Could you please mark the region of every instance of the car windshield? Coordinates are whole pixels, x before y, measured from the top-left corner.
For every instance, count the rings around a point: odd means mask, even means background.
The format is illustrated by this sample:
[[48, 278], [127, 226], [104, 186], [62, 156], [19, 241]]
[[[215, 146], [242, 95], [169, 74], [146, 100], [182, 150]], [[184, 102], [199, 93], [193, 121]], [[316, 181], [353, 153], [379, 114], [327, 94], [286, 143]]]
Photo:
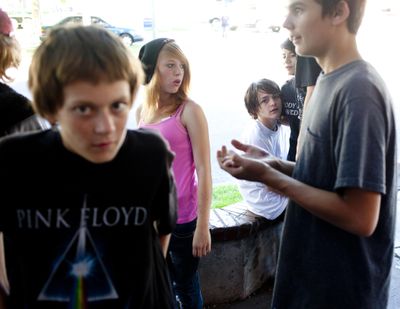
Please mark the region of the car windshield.
[[71, 16], [73, 17], [68, 17], [63, 20], [59, 23], [60, 25], [75, 24], [82, 24], [82, 17], [80, 16]]
[[[83, 24], [83, 18], [82, 16], [71, 16], [62, 20], [62, 21], [58, 23], [59, 25], [76, 24]], [[90, 16], [90, 24], [98, 25], [104, 27], [111, 27], [110, 24], [109, 24], [102, 19], [98, 17], [94, 16]], [[85, 22], [84, 24], [88, 24], [89, 19], [88, 21], [85, 17]]]
[[97, 17], [92, 16], [91, 19], [91, 24], [94, 24], [99, 25], [103, 27], [110, 27], [110, 25], [108, 23], [101, 19]]

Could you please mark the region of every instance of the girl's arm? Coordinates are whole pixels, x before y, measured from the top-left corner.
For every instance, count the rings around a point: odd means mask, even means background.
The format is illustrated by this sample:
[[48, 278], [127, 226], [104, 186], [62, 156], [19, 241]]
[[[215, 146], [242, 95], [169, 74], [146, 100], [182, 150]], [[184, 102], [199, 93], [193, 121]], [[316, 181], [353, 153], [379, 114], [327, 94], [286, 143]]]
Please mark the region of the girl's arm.
[[169, 243], [171, 235], [172, 234], [169, 234], [165, 235], [159, 235], [159, 239], [162, 251], [164, 258], [166, 258], [168, 250]]
[[189, 101], [186, 105], [181, 117], [182, 124], [187, 128], [190, 137], [195, 166], [198, 179], [198, 210], [197, 225], [194, 236], [193, 243], [193, 255], [200, 257], [209, 253], [211, 249], [211, 238], [208, 226], [209, 222], [212, 193], [211, 165], [210, 160], [210, 147], [207, 121], [202, 109], [199, 105], [191, 101]]
[[0, 232], [0, 308], [3, 309], [7, 308], [6, 303], [7, 296], [9, 292], [9, 282], [7, 276], [6, 268], [5, 263], [4, 242], [3, 234], [4, 233]]

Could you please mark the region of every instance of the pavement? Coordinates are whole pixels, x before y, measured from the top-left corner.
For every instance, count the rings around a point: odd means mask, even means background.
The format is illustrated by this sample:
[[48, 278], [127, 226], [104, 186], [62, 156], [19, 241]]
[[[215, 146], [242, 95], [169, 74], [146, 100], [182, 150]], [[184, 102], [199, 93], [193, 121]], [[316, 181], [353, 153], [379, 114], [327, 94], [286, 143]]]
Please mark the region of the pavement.
[[[400, 309], [400, 191], [398, 192], [397, 207], [397, 220], [395, 236], [395, 249], [392, 270], [391, 285], [389, 295], [389, 301], [387, 309]], [[272, 295], [272, 283], [267, 284], [245, 299], [227, 304], [211, 305], [204, 307], [208, 309], [249, 309], [270, 308]]]

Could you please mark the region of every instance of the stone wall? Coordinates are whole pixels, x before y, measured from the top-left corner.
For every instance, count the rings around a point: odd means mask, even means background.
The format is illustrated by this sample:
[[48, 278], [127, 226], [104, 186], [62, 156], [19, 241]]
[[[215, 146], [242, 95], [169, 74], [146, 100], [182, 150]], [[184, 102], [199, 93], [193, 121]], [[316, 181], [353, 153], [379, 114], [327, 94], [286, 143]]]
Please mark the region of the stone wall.
[[247, 212], [244, 204], [240, 203], [219, 209], [213, 209], [210, 218], [210, 227], [212, 238], [212, 250], [209, 255], [201, 259], [199, 270], [202, 290], [205, 304], [212, 304], [223, 303], [245, 298], [263, 285], [266, 281], [274, 276], [276, 267], [280, 236], [283, 223], [282, 221], [270, 221], [263, 218], [254, 216]]

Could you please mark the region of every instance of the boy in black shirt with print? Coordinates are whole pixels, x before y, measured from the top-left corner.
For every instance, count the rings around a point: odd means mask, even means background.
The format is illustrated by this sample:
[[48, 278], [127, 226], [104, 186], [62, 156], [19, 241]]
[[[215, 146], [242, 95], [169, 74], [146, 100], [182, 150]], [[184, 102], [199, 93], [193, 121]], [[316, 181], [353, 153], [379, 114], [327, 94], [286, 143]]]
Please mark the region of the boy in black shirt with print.
[[[160, 136], [143, 130], [127, 131], [126, 126], [128, 116], [143, 76], [142, 67], [119, 38], [100, 27], [81, 27], [56, 28], [35, 52], [29, 72], [29, 85], [33, 94], [35, 111], [55, 126], [52, 130], [6, 138], [0, 144], [1, 195], [0, 204], [0, 229], [5, 235], [6, 268], [10, 286], [6, 304], [11, 308], [174, 308], [174, 302], [164, 258], [176, 218], [174, 187], [170, 167], [173, 156]], [[17, 184], [25, 179], [32, 179], [22, 193]]]

